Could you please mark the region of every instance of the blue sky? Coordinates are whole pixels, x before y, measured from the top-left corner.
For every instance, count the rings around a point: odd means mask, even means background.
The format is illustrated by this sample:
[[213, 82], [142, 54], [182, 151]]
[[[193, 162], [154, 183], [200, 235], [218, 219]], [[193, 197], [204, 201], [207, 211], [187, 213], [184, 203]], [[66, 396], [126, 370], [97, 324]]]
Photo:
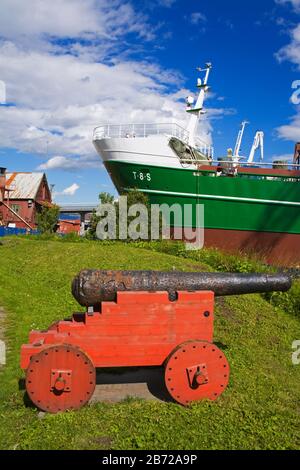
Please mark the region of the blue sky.
[[212, 94], [206, 103], [208, 114], [200, 133], [210, 134], [218, 156], [234, 145], [240, 123], [244, 118], [249, 121], [242, 149], [245, 154], [249, 153], [255, 131], [261, 128], [265, 133], [265, 150], [267, 160], [275, 156], [292, 154], [294, 142], [300, 139], [300, 105], [291, 103], [292, 83], [300, 78], [300, 0], [226, 0], [137, 0], [133, 1], [111, 0], [44, 0], [0, 0], [0, 80], [6, 85], [6, 103], [0, 107], [0, 165], [16, 171], [46, 171], [49, 182], [55, 185], [57, 202], [94, 202], [100, 191], [115, 191], [91, 143], [93, 127], [102, 123], [137, 122], [148, 122], [173, 119], [182, 124], [186, 119], [183, 100], [190, 91], [194, 91], [197, 75], [195, 68], [210, 60], [214, 66], [211, 78]]

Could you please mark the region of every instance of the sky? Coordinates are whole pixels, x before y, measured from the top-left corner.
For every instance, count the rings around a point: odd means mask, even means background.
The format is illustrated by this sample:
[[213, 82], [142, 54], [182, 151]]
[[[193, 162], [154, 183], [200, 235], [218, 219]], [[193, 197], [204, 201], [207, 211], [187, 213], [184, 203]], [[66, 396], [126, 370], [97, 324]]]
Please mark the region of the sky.
[[294, 97], [300, 87], [300, 0], [163, 0], [8, 0], [0, 1], [0, 166], [7, 167], [9, 171], [45, 171], [49, 182], [54, 185], [55, 200], [60, 203], [96, 203], [100, 192], [116, 192], [92, 144], [93, 129], [100, 124], [167, 122], [176, 122], [186, 126], [185, 98], [196, 91], [195, 86], [198, 76], [196, 68], [210, 61], [213, 65], [210, 79], [211, 91], [205, 104], [207, 112], [198, 132], [214, 144], [216, 157], [224, 155], [229, 147], [234, 146], [241, 121], [249, 120], [241, 152], [248, 156], [256, 130], [264, 130], [266, 161], [275, 157], [292, 155], [295, 141], [300, 141], [300, 93]]

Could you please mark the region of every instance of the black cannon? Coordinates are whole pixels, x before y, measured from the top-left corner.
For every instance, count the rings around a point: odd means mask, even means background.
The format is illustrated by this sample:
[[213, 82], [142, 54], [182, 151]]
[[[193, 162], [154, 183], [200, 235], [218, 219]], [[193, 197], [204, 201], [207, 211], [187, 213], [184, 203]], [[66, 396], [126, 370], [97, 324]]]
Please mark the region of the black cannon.
[[236, 295], [277, 291], [286, 291], [290, 289], [292, 281], [290, 276], [284, 273], [274, 274], [247, 274], [178, 272], [134, 271], [119, 271], [83, 270], [74, 279], [72, 285], [72, 293], [76, 300], [83, 306], [94, 306], [99, 304], [103, 301], [115, 301], [117, 292], [122, 292], [131, 291], [136, 292], [140, 291], [153, 292], [165, 291], [169, 293], [170, 299], [176, 300], [176, 292], [181, 291], [213, 291], [216, 296], [221, 296]]

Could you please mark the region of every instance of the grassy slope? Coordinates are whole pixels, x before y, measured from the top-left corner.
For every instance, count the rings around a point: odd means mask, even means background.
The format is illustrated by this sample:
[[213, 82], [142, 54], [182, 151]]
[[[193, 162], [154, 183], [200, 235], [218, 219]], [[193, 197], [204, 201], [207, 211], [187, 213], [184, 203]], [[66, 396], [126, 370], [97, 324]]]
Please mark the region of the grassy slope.
[[0, 246], [0, 303], [7, 311], [6, 328], [9, 350], [7, 366], [0, 373], [0, 448], [35, 449], [94, 449], [109, 448], [118, 449], [141, 448], [151, 449], [270, 448], [300, 449], [300, 400], [299, 396], [300, 368], [291, 364], [292, 342], [300, 337], [300, 319], [272, 306], [259, 295], [221, 299], [217, 308], [215, 341], [222, 344], [231, 365], [231, 379], [229, 388], [216, 403], [200, 403], [186, 409], [175, 404], [130, 400], [117, 404], [98, 404], [86, 407], [79, 411], [55, 415], [43, 415], [42, 419], [35, 408], [25, 407], [23, 401], [24, 392], [18, 390], [18, 381], [23, 375], [18, 365], [20, 344], [26, 342], [29, 329], [47, 327], [53, 320], [62, 319], [78, 308], [70, 293], [70, 280], [82, 268], [91, 267], [119, 269], [133, 269], [192, 270], [204, 268], [199, 262], [119, 244], [104, 246], [99, 243], [63, 243], [13, 239], [6, 241], [4, 246]]

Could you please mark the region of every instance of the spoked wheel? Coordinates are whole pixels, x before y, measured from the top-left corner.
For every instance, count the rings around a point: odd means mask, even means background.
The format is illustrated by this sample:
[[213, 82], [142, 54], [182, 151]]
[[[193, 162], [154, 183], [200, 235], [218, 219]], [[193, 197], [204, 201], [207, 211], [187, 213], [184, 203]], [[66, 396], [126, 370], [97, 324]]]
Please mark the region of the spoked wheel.
[[223, 352], [215, 345], [207, 342], [199, 341], [191, 341], [182, 344], [175, 349], [168, 358], [165, 368], [165, 381], [167, 389], [174, 400], [183, 405], [187, 405], [193, 402], [208, 399], [214, 401], [222, 394], [228, 385], [229, 377], [229, 364]]
[[26, 390], [32, 402], [40, 409], [51, 413], [55, 413], [69, 409], [78, 409], [88, 402], [94, 391], [96, 383], [96, 373], [95, 368], [87, 355], [78, 348], [74, 346], [63, 344], [50, 346], [32, 357], [26, 372]]

